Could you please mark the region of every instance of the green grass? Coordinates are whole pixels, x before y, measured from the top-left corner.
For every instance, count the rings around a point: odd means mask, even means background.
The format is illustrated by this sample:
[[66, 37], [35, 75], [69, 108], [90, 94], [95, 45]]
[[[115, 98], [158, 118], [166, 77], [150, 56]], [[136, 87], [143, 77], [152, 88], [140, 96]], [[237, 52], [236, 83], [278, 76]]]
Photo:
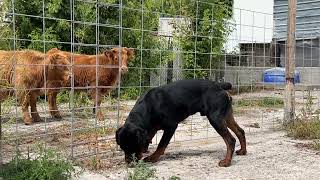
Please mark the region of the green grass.
[[238, 85], [238, 87], [236, 86], [235, 85], [231, 91], [232, 94], [244, 93], [253, 92], [259, 91], [262, 88], [260, 88], [255, 85]]
[[264, 97], [261, 99], [241, 99], [237, 101], [234, 101], [235, 106], [238, 107], [255, 107], [272, 108], [280, 108], [284, 106], [284, 102], [283, 99], [274, 97]]
[[73, 164], [63, 159], [59, 154], [52, 150], [44, 150], [44, 148], [39, 146], [37, 152], [37, 156], [33, 158], [23, 156], [19, 153], [8, 163], [1, 166], [0, 172], [0, 179], [11, 180], [17, 180], [21, 179], [26, 180], [35, 180], [33, 179], [42, 180], [66, 180], [71, 178], [71, 173], [75, 171]]

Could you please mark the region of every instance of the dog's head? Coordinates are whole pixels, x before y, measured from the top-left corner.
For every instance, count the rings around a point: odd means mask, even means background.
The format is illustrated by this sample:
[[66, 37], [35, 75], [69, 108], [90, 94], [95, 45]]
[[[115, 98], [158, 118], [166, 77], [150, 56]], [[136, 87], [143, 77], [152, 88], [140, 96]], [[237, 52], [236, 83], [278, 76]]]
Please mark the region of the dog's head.
[[147, 139], [147, 131], [131, 123], [126, 123], [124, 126], [119, 128], [116, 132], [116, 141], [117, 143], [124, 152], [125, 154], [125, 160], [128, 164], [134, 160], [139, 160], [142, 158], [142, 154], [146, 146], [149, 143]]

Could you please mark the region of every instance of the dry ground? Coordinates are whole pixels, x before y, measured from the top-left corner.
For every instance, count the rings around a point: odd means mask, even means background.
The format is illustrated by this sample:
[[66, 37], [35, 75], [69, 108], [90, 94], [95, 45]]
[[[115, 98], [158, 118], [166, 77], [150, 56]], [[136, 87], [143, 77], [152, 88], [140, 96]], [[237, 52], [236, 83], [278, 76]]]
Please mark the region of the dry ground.
[[[151, 164], [157, 171], [157, 177], [167, 179], [171, 176], [177, 176], [183, 179], [303, 179], [320, 179], [320, 166], [319, 162], [320, 156], [317, 152], [298, 146], [300, 142], [287, 137], [278, 127], [283, 116], [282, 108], [236, 107], [235, 112], [236, 121], [243, 127], [247, 134], [248, 156], [239, 156], [235, 155], [231, 167], [225, 168], [218, 167], [218, 162], [225, 155], [226, 147], [222, 139], [216, 133], [205, 118], [197, 114], [189, 118], [180, 125], [174, 137], [165, 154], [158, 163]], [[83, 113], [72, 118], [68, 112], [64, 112], [64, 119], [60, 121], [48, 118], [46, 123], [38, 123], [31, 126], [24, 126], [20, 120], [17, 124], [6, 122], [3, 128], [4, 140], [2, 152], [4, 160], [9, 159], [15, 150], [17, 143], [22, 151], [39, 141], [45, 140], [49, 147], [61, 149], [67, 155], [73, 154], [80, 166], [92, 169], [94, 165], [101, 169], [94, 171], [86, 170], [80, 177], [74, 178], [82, 180], [88, 179], [92, 180], [99, 179], [127, 179], [127, 169], [123, 161], [123, 156], [121, 152], [116, 150], [114, 140], [114, 128], [117, 123], [117, 112], [113, 109], [106, 111], [106, 121], [96, 121], [90, 116], [83, 116]], [[262, 97], [282, 97], [282, 91], [263, 91], [254, 93], [247, 93], [233, 96], [235, 101], [242, 99], [258, 99]], [[122, 107], [120, 113], [120, 118], [122, 122], [135, 102], [122, 102]], [[306, 100], [306, 92], [297, 92], [297, 101], [298, 109]], [[154, 145], [149, 149], [153, 152], [161, 136], [161, 131], [153, 140]], [[91, 129], [96, 126], [111, 127], [100, 129], [96, 132]], [[319, 91], [311, 93], [315, 98], [319, 99]], [[93, 156], [98, 151], [102, 156]], [[94, 158], [98, 158], [98, 163], [93, 163]], [[315, 100], [315, 107], [320, 103]], [[48, 115], [42, 113], [43, 117]], [[19, 141], [14, 140], [18, 137]]]
[[[279, 120], [283, 118], [283, 109], [253, 108], [239, 108], [235, 115], [238, 122], [247, 132], [248, 155], [244, 156], [239, 156], [235, 155], [231, 166], [227, 168], [222, 168], [217, 165], [220, 159], [224, 157], [226, 148], [222, 138], [218, 137], [209, 125], [208, 131], [200, 131], [193, 136], [198, 137], [207, 132], [209, 137], [201, 140], [186, 141], [186, 137], [187, 133], [178, 132], [176, 136], [176, 142], [170, 144], [165, 154], [158, 163], [152, 164], [151, 168], [155, 168], [159, 179], [168, 179], [172, 176], [176, 176], [182, 179], [255, 179], [319, 179], [320, 175], [320, 166], [319, 161], [320, 157], [320, 153], [300, 146], [307, 141], [302, 141], [294, 140], [286, 136], [285, 132], [281, 130]], [[116, 165], [112, 168], [99, 171], [94, 178], [89, 172], [78, 179], [127, 179], [128, 177], [126, 166], [123, 163], [123, 156], [116, 156], [114, 162]], [[282, 97], [281, 92], [271, 92], [261, 93], [242, 94], [241, 96], [235, 96], [235, 99], [244, 98], [256, 98], [266, 96], [275, 96]], [[192, 119], [193, 128], [197, 128], [201, 124], [206, 124], [205, 118], [195, 115]], [[306, 94], [301, 92], [297, 94], [298, 99], [296, 104], [301, 104], [305, 102]], [[178, 129], [180, 130], [186, 128], [186, 125]], [[319, 97], [317, 92], [313, 97]], [[237, 149], [240, 145], [237, 141]], [[150, 151], [154, 151], [155, 147], [154, 148]], [[260, 126], [258, 129], [257, 124]]]

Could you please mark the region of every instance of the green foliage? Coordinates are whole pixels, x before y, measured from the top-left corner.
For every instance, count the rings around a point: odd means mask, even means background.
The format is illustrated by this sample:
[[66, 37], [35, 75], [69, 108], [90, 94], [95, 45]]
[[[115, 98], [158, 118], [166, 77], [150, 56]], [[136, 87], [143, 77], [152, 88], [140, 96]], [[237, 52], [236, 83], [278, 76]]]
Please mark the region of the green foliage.
[[139, 95], [139, 88], [127, 88], [124, 92], [122, 96], [121, 95], [121, 99], [126, 100], [128, 100], [137, 99], [137, 98]]
[[[87, 93], [81, 91], [79, 92], [75, 92], [73, 97], [74, 107], [84, 107], [88, 106], [92, 103]], [[57, 102], [60, 103], [70, 103], [72, 102], [70, 98], [70, 96], [71, 92], [61, 91], [63, 92], [59, 92], [57, 96]]]
[[194, 18], [189, 19], [190, 23], [185, 23], [180, 27], [176, 33], [176, 46], [180, 47], [185, 53], [183, 55], [185, 69], [189, 69], [194, 71], [185, 71], [185, 78], [209, 78], [209, 69], [213, 69], [220, 68], [220, 58], [223, 53], [223, 46], [227, 39], [227, 38], [233, 27], [228, 22], [231, 12], [229, 2], [218, 0], [209, 0], [206, 2], [185, 0], [183, 4], [189, 4], [190, 9], [185, 9], [184, 11], [186, 16]]
[[71, 178], [71, 173], [75, 172], [73, 165], [69, 162], [62, 159], [59, 154], [52, 150], [44, 149], [44, 146], [38, 146], [37, 151], [37, 155], [33, 158], [28, 157], [26, 158], [19, 153], [7, 164], [2, 165], [0, 172], [0, 179], [2, 178], [8, 180], [24, 179], [25, 180], [32, 180], [36, 179], [41, 180], [54, 180], [58, 179], [62, 180]]
[[[15, 21], [0, 27], [0, 34], [1, 38], [13, 38], [15, 33], [15, 37], [21, 39], [27, 39], [27, 41], [16, 41], [16, 47], [13, 47], [13, 41], [7, 40], [1, 40], [0, 45], [0, 49], [33, 49], [41, 51], [47, 51], [53, 47], [57, 47], [66, 51], [71, 51], [70, 41], [81, 44], [89, 44], [112, 45], [117, 46], [120, 44], [125, 47], [131, 47], [136, 48], [135, 55], [135, 59], [129, 63], [130, 68], [128, 73], [122, 77], [121, 87], [126, 87], [145, 87], [150, 85], [150, 74], [159, 72], [155, 69], [168, 62], [175, 60], [177, 54], [166, 50], [178, 49], [182, 51], [181, 57], [183, 65], [185, 78], [208, 78], [210, 73], [208, 69], [218, 68], [223, 63], [220, 63], [220, 56], [223, 51], [223, 45], [232, 27], [227, 23], [232, 12], [232, 0], [209, 0], [203, 1], [183, 0], [179, 1], [171, 0], [166, 1], [144, 0], [143, 7], [141, 1], [129, 0], [123, 0], [123, 8], [121, 10], [116, 6], [102, 4], [105, 3], [118, 4], [119, 0], [100, 0], [101, 4], [96, 9], [96, 4], [83, 1], [74, 2], [72, 15], [70, 0], [46, 0], [43, 7], [43, 0], [14, 0], [14, 9], [15, 13], [37, 16], [40, 18], [25, 16], [15, 16]], [[173, 44], [169, 47], [167, 38], [157, 36], [156, 32], [159, 30], [159, 17], [175, 17], [180, 16], [185, 17], [186, 24], [182, 25], [178, 23], [174, 23], [176, 30], [174, 33]], [[94, 47], [75, 45], [74, 50], [79, 53], [96, 54], [96, 48]], [[0, 8], [4, 12], [12, 12], [12, 0], [4, 0], [4, 5]], [[132, 98], [136, 97], [136, 92], [129, 88], [123, 89], [126, 98]], [[102, 25], [97, 32], [96, 22]], [[75, 23], [72, 25], [70, 21], [71, 15], [74, 19]], [[148, 88], [142, 88], [139, 94], [145, 92]], [[43, 15], [48, 18], [41, 20]], [[13, 25], [15, 25], [15, 30], [13, 33]], [[123, 28], [116, 28], [121, 25]], [[58, 18], [57, 20], [51, 18]]]
[[139, 161], [135, 161], [131, 163], [131, 167], [132, 165], [134, 168], [133, 172], [129, 172], [129, 180], [146, 180], [152, 178], [156, 178], [155, 172], [156, 174], [156, 169], [152, 168], [149, 167], [151, 166], [141, 160]]

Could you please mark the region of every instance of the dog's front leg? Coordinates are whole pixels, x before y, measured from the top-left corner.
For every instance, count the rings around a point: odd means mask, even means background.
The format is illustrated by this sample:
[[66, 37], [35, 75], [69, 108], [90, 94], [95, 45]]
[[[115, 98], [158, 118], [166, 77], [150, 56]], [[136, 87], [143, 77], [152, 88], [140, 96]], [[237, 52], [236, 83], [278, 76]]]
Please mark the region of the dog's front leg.
[[177, 124], [176, 126], [168, 128], [165, 128], [164, 131], [163, 135], [157, 148], [155, 152], [149, 156], [144, 159], [145, 162], [153, 162], [153, 163], [158, 161], [161, 155], [163, 155], [167, 146], [169, 143], [177, 127]]

